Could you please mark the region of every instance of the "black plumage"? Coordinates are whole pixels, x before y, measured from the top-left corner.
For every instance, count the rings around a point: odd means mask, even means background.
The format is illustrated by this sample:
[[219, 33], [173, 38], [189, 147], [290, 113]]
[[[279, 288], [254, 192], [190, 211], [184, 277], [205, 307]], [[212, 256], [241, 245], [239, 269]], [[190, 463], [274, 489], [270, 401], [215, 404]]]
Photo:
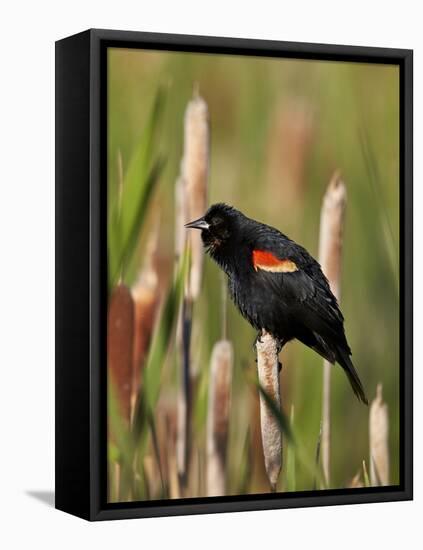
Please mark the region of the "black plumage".
[[190, 223], [186, 226], [201, 229], [203, 242], [208, 253], [227, 274], [230, 295], [241, 313], [260, 334], [263, 329], [279, 340], [281, 349], [289, 340], [296, 339], [314, 350], [331, 363], [339, 363], [346, 373], [354, 392], [361, 401], [367, 404], [367, 399], [359, 377], [350, 359], [351, 351], [345, 335], [343, 315], [318, 262], [306, 250], [275, 228], [251, 219], [232, 207], [219, 203], [210, 207], [203, 218]]

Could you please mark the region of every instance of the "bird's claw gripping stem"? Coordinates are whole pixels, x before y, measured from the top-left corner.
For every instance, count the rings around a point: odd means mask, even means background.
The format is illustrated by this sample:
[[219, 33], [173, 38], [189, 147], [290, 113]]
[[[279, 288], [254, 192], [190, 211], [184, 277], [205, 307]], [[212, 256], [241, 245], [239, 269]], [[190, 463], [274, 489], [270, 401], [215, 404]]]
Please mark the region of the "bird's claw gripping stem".
[[254, 340], [253, 345], [253, 349], [256, 350], [257, 344], [258, 343], [262, 343], [261, 336], [261, 332], [259, 332]]
[[[256, 352], [257, 344], [258, 343], [262, 343], [261, 337], [263, 332], [259, 332], [256, 337], [253, 344], [253, 348]], [[285, 343], [285, 341], [280, 339], [277, 339], [277, 354], [279, 355]], [[278, 363], [278, 372], [280, 373], [282, 369], [282, 364], [279, 360]], [[257, 363], [257, 358], [256, 356], [255, 362]]]

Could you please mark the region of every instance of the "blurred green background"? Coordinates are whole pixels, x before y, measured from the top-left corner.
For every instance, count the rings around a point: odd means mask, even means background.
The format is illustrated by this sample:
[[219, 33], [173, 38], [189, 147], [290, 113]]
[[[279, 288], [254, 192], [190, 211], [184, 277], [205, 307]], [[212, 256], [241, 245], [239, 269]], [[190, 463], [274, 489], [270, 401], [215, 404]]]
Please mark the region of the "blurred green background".
[[[171, 278], [174, 253], [174, 185], [179, 173], [183, 147], [183, 117], [195, 87], [208, 104], [211, 128], [211, 158], [208, 203], [227, 202], [256, 219], [274, 226], [308, 249], [313, 256], [318, 256], [319, 215], [324, 191], [334, 171], [339, 169], [347, 186], [348, 198], [344, 238], [341, 298], [347, 336], [353, 352], [353, 359], [370, 400], [374, 397], [377, 383], [382, 382], [384, 398], [389, 406], [391, 483], [399, 483], [399, 149], [399, 67], [386, 65], [241, 57], [118, 49], [108, 49], [108, 207], [118, 199], [118, 155], [126, 168], [145, 126], [158, 88], [165, 88], [166, 98], [155, 154], [162, 154], [166, 162], [141, 234], [133, 265], [124, 273], [124, 282], [130, 287], [135, 281], [150, 228], [160, 219], [160, 256], [164, 272]], [[246, 440], [258, 411], [242, 370], [255, 367], [252, 345], [256, 333], [229, 303], [228, 316], [228, 337], [234, 345], [235, 359], [228, 452], [229, 492], [267, 492], [259, 466], [250, 467], [248, 483], [240, 483], [240, 474], [249, 460]], [[298, 343], [289, 343], [282, 353], [282, 403], [286, 414], [295, 406], [295, 433], [312, 461], [320, 429], [322, 386], [322, 358]], [[363, 459], [368, 461], [368, 409], [357, 401], [341, 368], [334, 367], [332, 373], [332, 487], [345, 487], [361, 467]], [[221, 276], [217, 267], [206, 258], [202, 294], [195, 311], [193, 357], [199, 374], [194, 407], [194, 446], [201, 455], [204, 446], [209, 362], [212, 346], [221, 336]], [[178, 378], [171, 352], [163, 369], [160, 395], [170, 399], [178, 393]], [[312, 489], [310, 474], [297, 465], [297, 490]]]

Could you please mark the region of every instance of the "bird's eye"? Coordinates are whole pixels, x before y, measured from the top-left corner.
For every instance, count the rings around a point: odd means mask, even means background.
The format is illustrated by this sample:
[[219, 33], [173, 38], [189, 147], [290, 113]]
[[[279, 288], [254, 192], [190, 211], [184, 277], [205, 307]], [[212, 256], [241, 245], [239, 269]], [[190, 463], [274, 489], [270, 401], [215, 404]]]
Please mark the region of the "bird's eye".
[[223, 224], [223, 222], [222, 218], [216, 216], [212, 218], [211, 223], [214, 227], [217, 227]]

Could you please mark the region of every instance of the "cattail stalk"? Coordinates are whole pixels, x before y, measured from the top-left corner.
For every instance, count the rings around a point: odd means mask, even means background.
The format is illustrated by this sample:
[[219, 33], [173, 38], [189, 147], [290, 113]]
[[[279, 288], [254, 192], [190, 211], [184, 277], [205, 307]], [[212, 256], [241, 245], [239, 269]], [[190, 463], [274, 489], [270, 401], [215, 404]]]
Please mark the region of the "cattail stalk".
[[383, 401], [382, 392], [382, 384], [378, 384], [375, 398], [372, 402], [369, 414], [370, 466], [370, 481], [372, 486], [389, 485], [389, 459], [388, 440], [389, 432], [388, 409], [387, 404]]
[[[329, 282], [332, 291], [336, 298], [340, 300], [340, 283], [342, 247], [345, 211], [347, 197], [345, 184], [336, 172], [330, 182], [324, 197], [321, 212], [319, 247], [319, 258], [322, 269]], [[326, 485], [330, 486], [330, 398], [331, 376], [331, 364], [324, 360], [323, 383], [322, 412], [322, 432], [321, 449], [323, 473]]]
[[249, 448], [251, 452], [251, 479], [249, 484], [250, 488], [255, 486], [260, 487], [267, 485], [268, 479], [264, 465], [262, 445], [260, 413], [260, 392], [257, 392], [254, 387], [249, 396], [249, 400], [247, 404], [250, 412], [248, 420], [249, 420], [250, 432]]
[[176, 452], [178, 475], [182, 493], [187, 488], [189, 463], [191, 448], [191, 423], [192, 401], [192, 394], [190, 354], [192, 316], [192, 303], [189, 299], [184, 299], [182, 305], [178, 333], [179, 339], [178, 344], [181, 360], [181, 384], [178, 397], [177, 414], [178, 414], [177, 431]]
[[177, 344], [180, 352], [182, 367], [182, 376], [178, 402], [178, 422], [176, 452], [178, 472], [182, 493], [187, 487], [187, 478], [191, 447], [191, 437], [192, 379], [190, 350], [193, 306], [200, 293], [202, 279], [204, 256], [200, 233], [191, 230], [186, 237], [181, 232], [181, 228], [187, 222], [201, 217], [206, 210], [209, 167], [209, 121], [207, 104], [196, 92], [193, 98], [188, 104], [185, 114], [184, 123], [184, 150], [181, 165], [181, 174], [176, 184], [175, 196], [176, 208], [175, 218], [176, 222], [176, 256], [181, 255], [183, 250], [186, 245], [190, 247], [191, 263], [178, 325], [177, 338]]
[[[260, 394], [260, 412], [261, 430], [265, 467], [267, 475], [272, 491], [275, 491], [282, 464], [282, 435], [278, 422], [266, 401], [263, 395]], [[278, 407], [281, 407], [280, 394], [278, 350], [278, 345], [275, 339], [268, 333], [264, 331], [256, 342], [257, 358], [257, 365], [259, 382], [262, 388]]]
[[175, 258], [176, 262], [179, 260], [183, 253], [188, 235], [187, 236], [187, 231], [184, 225], [189, 221], [187, 212], [186, 197], [186, 182], [181, 174], [176, 181], [175, 186]]
[[[190, 221], [201, 217], [206, 210], [209, 172], [209, 117], [207, 103], [196, 93], [194, 98], [189, 102], [185, 113], [184, 128], [184, 151], [182, 163], [182, 177], [185, 184], [185, 196], [186, 214]], [[191, 250], [191, 266], [189, 277], [187, 295], [191, 300], [197, 299], [200, 292], [204, 259], [204, 254], [200, 231], [191, 231], [188, 236]]]
[[233, 364], [233, 350], [231, 342], [227, 340], [221, 340], [215, 344], [211, 355], [207, 426], [207, 496], [220, 496], [226, 494], [226, 456], [229, 426], [230, 405]]

